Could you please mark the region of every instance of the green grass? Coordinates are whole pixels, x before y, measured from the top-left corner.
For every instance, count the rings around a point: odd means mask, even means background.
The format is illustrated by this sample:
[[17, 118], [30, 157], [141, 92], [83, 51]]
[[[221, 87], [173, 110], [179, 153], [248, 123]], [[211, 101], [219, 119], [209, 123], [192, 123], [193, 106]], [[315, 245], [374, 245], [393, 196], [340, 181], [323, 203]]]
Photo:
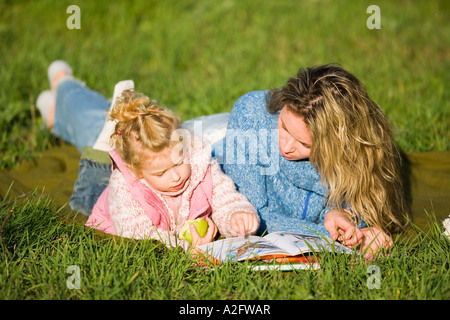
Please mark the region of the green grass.
[[[394, 247], [389, 256], [370, 261], [343, 254], [338, 255], [329, 253], [324, 254], [322, 268], [318, 270], [285, 272], [271, 271], [251, 271], [243, 265], [228, 263], [221, 268], [213, 271], [195, 267], [192, 259], [181, 250], [168, 250], [162, 245], [153, 241], [137, 241], [120, 238], [104, 237], [74, 222], [63, 224], [55, 214], [57, 207], [46, 197], [36, 192], [25, 199], [18, 200], [14, 205], [1, 208], [0, 221], [4, 222], [11, 210], [13, 211], [1, 232], [2, 237], [0, 267], [0, 299], [142, 299], [162, 300], [175, 299], [261, 300], [326, 299], [450, 299], [449, 241], [443, 237], [440, 228], [432, 229], [429, 233], [417, 232], [411, 242], [405, 238]], [[80, 276], [79, 289], [68, 289], [67, 282], [73, 283], [68, 266], [79, 266]], [[369, 266], [379, 267], [380, 288], [371, 288], [369, 284], [373, 283]]]
[[[450, 148], [449, 59], [450, 28], [448, 17], [449, 1], [289, 1], [196, 1], [14, 1], [0, 0], [0, 128], [0, 169], [11, 169], [28, 159], [35, 159], [44, 150], [58, 143], [49, 131], [41, 128], [42, 122], [34, 103], [39, 93], [48, 88], [46, 69], [51, 61], [62, 58], [72, 65], [76, 76], [107, 97], [111, 97], [114, 84], [122, 79], [134, 79], [138, 90], [174, 109], [183, 119], [230, 110], [239, 96], [249, 91], [279, 87], [301, 67], [336, 62], [355, 74], [366, 86], [372, 98], [379, 103], [396, 129], [395, 137], [400, 148], [407, 152], [442, 151]], [[449, 299], [449, 242], [442, 237], [439, 223], [434, 223], [429, 234], [417, 231], [412, 240], [399, 239], [390, 255], [374, 262], [381, 270], [381, 289], [367, 289], [368, 263], [345, 256], [326, 256], [322, 270], [310, 272], [254, 272], [228, 265], [213, 272], [205, 272], [191, 266], [191, 260], [182, 251], [169, 251], [153, 242], [104, 239], [72, 222], [62, 224], [55, 214], [61, 208], [45, 196], [35, 195], [0, 208], [0, 225], [14, 209], [0, 233], [3, 240], [0, 258], [0, 299], [388, 299]], [[81, 10], [81, 30], [70, 30], [66, 28], [67, 6], [77, 4]], [[381, 9], [381, 30], [368, 30], [366, 7], [376, 3]], [[81, 273], [81, 289], [67, 290], [67, 271], [69, 265], [79, 265]]]

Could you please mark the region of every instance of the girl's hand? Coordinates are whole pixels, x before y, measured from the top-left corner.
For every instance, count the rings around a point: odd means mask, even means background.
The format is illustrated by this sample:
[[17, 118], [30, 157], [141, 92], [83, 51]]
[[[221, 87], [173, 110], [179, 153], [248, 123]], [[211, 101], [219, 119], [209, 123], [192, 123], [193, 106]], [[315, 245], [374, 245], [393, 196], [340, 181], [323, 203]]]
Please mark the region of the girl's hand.
[[259, 225], [257, 217], [255, 215], [248, 212], [234, 212], [231, 217], [231, 222], [230, 220], [232, 230], [233, 230], [239, 234], [244, 237], [248, 234], [251, 233], [255, 233]]
[[325, 217], [324, 224], [325, 229], [329, 232], [332, 239], [334, 240], [338, 240], [347, 247], [352, 248], [356, 246], [361, 244], [364, 236], [361, 230], [354, 226], [348, 219], [345, 215], [340, 212], [336, 210], [332, 210], [327, 213]]
[[366, 228], [361, 229], [364, 236], [361, 249], [362, 252], [366, 252], [370, 254], [376, 252], [380, 250], [386, 250], [390, 248], [393, 244], [392, 239], [385, 233], [378, 228], [374, 227]]
[[210, 217], [206, 217], [205, 219], [208, 223], [208, 228], [207, 232], [204, 237], [200, 237], [194, 224], [190, 224], [190, 229], [192, 237], [192, 247], [197, 247], [200, 245], [212, 242], [216, 235], [218, 230], [217, 227], [211, 219]]
[[192, 243], [190, 248], [188, 252], [191, 254], [192, 258], [197, 259], [204, 258], [204, 253], [197, 247], [207, 243], [212, 242], [216, 235], [218, 230], [217, 227], [209, 216], [204, 219], [208, 222], [208, 228], [207, 232], [204, 237], [200, 237], [196, 228], [194, 224], [189, 225], [190, 229], [192, 238]]

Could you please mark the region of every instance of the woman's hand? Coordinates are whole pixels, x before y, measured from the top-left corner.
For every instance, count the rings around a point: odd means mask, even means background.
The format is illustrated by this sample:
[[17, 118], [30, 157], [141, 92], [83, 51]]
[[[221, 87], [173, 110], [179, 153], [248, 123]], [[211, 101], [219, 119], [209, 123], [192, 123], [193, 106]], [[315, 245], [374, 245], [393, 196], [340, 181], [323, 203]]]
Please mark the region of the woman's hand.
[[249, 234], [255, 233], [259, 225], [257, 217], [255, 215], [248, 212], [234, 212], [231, 217], [231, 228], [236, 232], [239, 234], [244, 237], [248, 234], [251, 233]]
[[325, 217], [324, 224], [325, 229], [329, 232], [332, 239], [340, 241], [341, 243], [350, 248], [354, 247], [361, 244], [364, 236], [361, 230], [354, 226], [349, 220], [346, 216], [337, 210], [332, 210], [327, 213]]
[[374, 227], [369, 227], [371, 228], [366, 228], [360, 229], [364, 236], [361, 248], [361, 251], [370, 254], [375, 253], [381, 250], [386, 250], [390, 248], [393, 244], [392, 239], [388, 235], [378, 228]]

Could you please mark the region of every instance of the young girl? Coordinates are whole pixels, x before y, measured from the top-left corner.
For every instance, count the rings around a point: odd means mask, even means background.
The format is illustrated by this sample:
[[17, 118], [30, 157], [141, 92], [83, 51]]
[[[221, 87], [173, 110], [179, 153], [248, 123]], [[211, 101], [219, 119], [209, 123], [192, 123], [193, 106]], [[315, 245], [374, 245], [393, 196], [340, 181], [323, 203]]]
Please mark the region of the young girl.
[[110, 112], [110, 119], [116, 122], [111, 141], [115, 148], [110, 152], [113, 168], [108, 187], [104, 190], [94, 207], [86, 225], [108, 233], [136, 239], [149, 238], [160, 240], [169, 247], [180, 246], [187, 250], [190, 245], [186, 240], [180, 240], [180, 230], [186, 221], [202, 217], [208, 221], [208, 233], [201, 239], [195, 228], [191, 225], [193, 247], [213, 240], [217, 231], [227, 237], [242, 235], [255, 232], [259, 225], [259, 218], [255, 209], [244, 196], [236, 191], [233, 181], [222, 172], [217, 162], [211, 160], [211, 150], [198, 139], [189, 134], [178, 135], [180, 128], [180, 119], [169, 110], [158, 106], [155, 102], [131, 89], [123, 91]]

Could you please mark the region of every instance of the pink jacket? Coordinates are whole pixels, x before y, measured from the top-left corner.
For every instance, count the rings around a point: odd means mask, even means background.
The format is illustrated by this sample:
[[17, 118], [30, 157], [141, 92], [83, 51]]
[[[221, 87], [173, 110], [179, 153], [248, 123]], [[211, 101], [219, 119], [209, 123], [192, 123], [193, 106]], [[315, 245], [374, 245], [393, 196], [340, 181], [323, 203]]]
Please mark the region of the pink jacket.
[[[117, 168], [122, 174], [127, 184], [129, 191], [133, 197], [141, 205], [145, 212], [151, 219], [154, 226], [166, 230], [170, 224], [170, 219], [167, 209], [160, 199], [154, 192], [147, 187], [130, 172], [116, 150], [113, 150], [109, 153], [113, 163], [113, 168]], [[190, 213], [188, 219], [190, 220], [211, 215], [212, 181], [210, 168], [208, 167], [207, 173], [202, 181], [197, 185], [192, 194], [190, 204]], [[109, 185], [104, 191], [103, 191], [93, 209], [91, 214], [88, 219], [87, 224], [101, 231], [115, 235], [117, 235], [114, 225], [110, 216], [108, 199], [109, 195]]]
[[[113, 163], [113, 170], [109, 185], [101, 195], [95, 205], [86, 225], [111, 234], [140, 239], [149, 237], [165, 242], [168, 247], [180, 245], [178, 233], [184, 221], [210, 215], [221, 235], [227, 237], [239, 235], [231, 227], [230, 223], [231, 215], [235, 212], [248, 212], [253, 214], [260, 220], [256, 210], [250, 203], [245, 196], [237, 191], [233, 181], [223, 173], [217, 161], [211, 159], [211, 153], [210, 148], [198, 142], [192, 145], [189, 155], [191, 174], [189, 184], [181, 195], [181, 204], [176, 215], [171, 210], [161, 194], [153, 191], [146, 182], [138, 179], [128, 170], [123, 161], [114, 149], [110, 153]], [[187, 247], [187, 243], [181, 243], [182, 247]]]

